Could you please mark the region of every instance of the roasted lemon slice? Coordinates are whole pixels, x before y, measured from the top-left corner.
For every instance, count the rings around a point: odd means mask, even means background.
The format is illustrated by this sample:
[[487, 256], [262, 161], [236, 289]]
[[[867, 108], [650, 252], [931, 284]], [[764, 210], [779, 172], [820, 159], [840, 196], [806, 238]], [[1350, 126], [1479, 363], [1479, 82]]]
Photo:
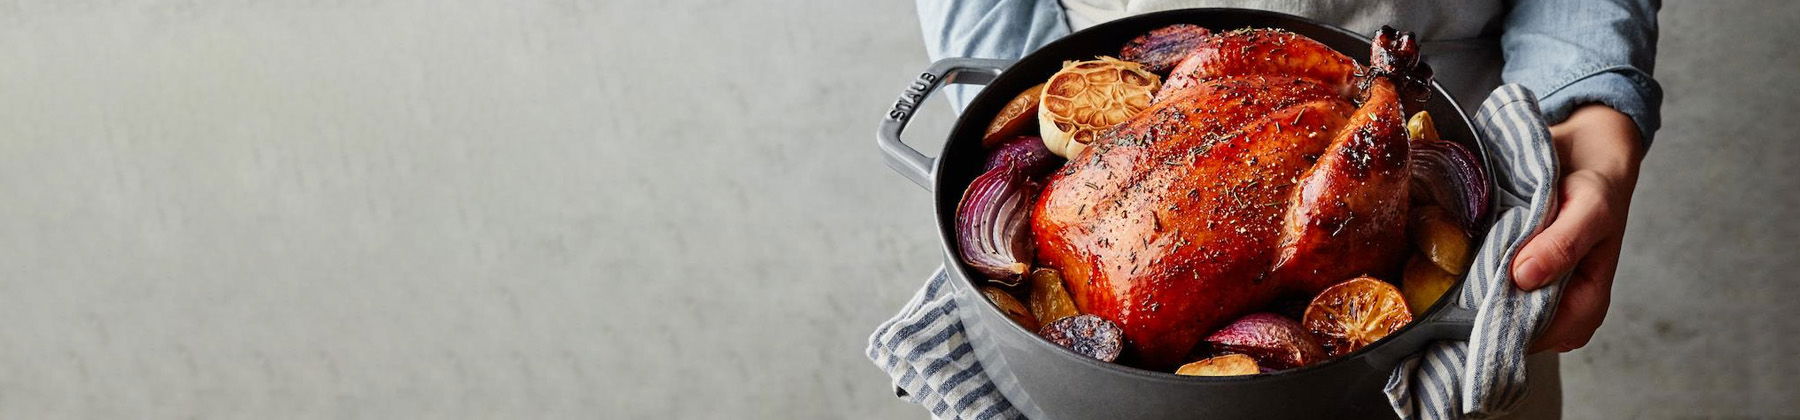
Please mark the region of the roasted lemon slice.
[[1379, 340], [1403, 327], [1412, 321], [1412, 316], [1405, 299], [1400, 291], [1388, 283], [1369, 277], [1360, 277], [1328, 288], [1315, 297], [1305, 312], [1302, 325], [1320, 339], [1329, 356], [1336, 357], [1352, 352]]
[[1123, 122], [1150, 105], [1152, 95], [1161, 85], [1160, 79], [1137, 63], [1120, 60], [1110, 57], [1101, 57], [1097, 60], [1068, 62], [1046, 82], [1039, 105], [1038, 118], [1040, 133], [1048, 149], [1065, 158], [1074, 158], [1092, 142], [1100, 131]]
[[1037, 114], [1044, 84], [1039, 84], [1026, 90], [1007, 103], [1003, 109], [997, 114], [986, 130], [982, 142], [983, 146], [990, 148], [996, 147], [1017, 136], [1024, 134], [1024, 130], [1037, 120]]

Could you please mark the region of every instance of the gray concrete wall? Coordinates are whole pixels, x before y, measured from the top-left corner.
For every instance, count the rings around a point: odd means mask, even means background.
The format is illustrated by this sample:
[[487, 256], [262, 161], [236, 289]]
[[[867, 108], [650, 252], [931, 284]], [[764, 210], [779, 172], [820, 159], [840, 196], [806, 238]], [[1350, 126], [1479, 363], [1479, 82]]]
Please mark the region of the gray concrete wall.
[[[870, 138], [877, 116], [925, 60], [910, 2], [800, 2], [422, 1], [99, 1], [15, 1], [0, 5], [0, 303], [0, 418], [922, 418], [923, 411], [892, 398], [883, 376], [861, 356], [865, 337], [938, 263], [926, 194], [881, 166]], [[1796, 282], [1800, 183], [1789, 169], [1800, 157], [1799, 54], [1793, 48], [1800, 2], [1671, 2], [1665, 11], [1660, 76], [1668, 90], [1666, 128], [1646, 165], [1610, 319], [1592, 345], [1565, 358], [1568, 410], [1574, 418], [1790, 416], [1800, 412], [1800, 292]], [[913, 132], [929, 148], [951, 118], [936, 101]]]

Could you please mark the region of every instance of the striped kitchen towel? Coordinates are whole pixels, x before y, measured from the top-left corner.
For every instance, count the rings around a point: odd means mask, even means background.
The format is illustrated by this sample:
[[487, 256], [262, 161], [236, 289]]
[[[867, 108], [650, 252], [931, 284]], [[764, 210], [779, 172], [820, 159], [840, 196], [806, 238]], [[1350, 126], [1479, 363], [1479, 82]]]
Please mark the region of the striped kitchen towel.
[[1474, 119], [1489, 154], [1494, 160], [1496, 213], [1494, 226], [1490, 229], [1475, 258], [1457, 304], [1477, 311], [1469, 342], [1439, 342], [1428, 345], [1424, 351], [1401, 362], [1384, 389], [1397, 414], [1404, 419], [1448, 419], [1497, 415], [1508, 411], [1523, 399], [1526, 381], [1525, 356], [1532, 337], [1548, 322], [1561, 295], [1562, 280], [1528, 293], [1513, 286], [1509, 264], [1521, 246], [1547, 224], [1556, 206], [1559, 169], [1549, 131], [1533, 93], [1518, 85], [1504, 85], [1490, 95]]
[[[1557, 168], [1549, 133], [1532, 93], [1517, 85], [1504, 85], [1492, 93], [1475, 117], [1475, 125], [1495, 165], [1496, 222], [1481, 245], [1457, 305], [1476, 310], [1475, 324], [1468, 342], [1437, 342], [1399, 364], [1384, 389], [1399, 417], [1407, 419], [1443, 419], [1504, 413], [1520, 400], [1525, 388], [1525, 352], [1533, 334], [1549, 320], [1561, 291], [1559, 283], [1527, 293], [1512, 286], [1508, 262], [1524, 241], [1541, 229], [1554, 209]], [[867, 356], [890, 375], [899, 397], [927, 408], [938, 419], [1006, 419], [1023, 417], [996, 389], [973, 353], [958, 316], [946, 275], [940, 269], [897, 315], [880, 325], [870, 338]]]

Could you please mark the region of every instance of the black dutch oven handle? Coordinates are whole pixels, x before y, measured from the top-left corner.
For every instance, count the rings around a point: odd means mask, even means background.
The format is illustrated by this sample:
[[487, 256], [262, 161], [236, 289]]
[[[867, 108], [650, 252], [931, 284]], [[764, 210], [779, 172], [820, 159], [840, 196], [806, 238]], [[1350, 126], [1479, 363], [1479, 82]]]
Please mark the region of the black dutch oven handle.
[[1402, 359], [1416, 354], [1432, 341], [1444, 340], [1451, 341], [1467, 341], [1470, 337], [1476, 313], [1475, 309], [1461, 307], [1456, 304], [1453, 296], [1445, 296], [1453, 301], [1447, 302], [1444, 308], [1414, 327], [1423, 330], [1418, 334], [1402, 335], [1395, 338], [1408, 341], [1404, 343], [1396, 343], [1375, 348], [1370, 352], [1376, 366], [1393, 366]]
[[984, 85], [993, 81], [995, 77], [1012, 64], [1014, 60], [970, 58], [946, 58], [933, 63], [912, 82], [896, 101], [884, 118], [877, 133], [877, 141], [888, 166], [915, 183], [928, 190], [932, 189], [934, 159], [925, 155], [902, 141], [900, 135], [919, 107], [939, 88], [948, 84], [963, 84]]

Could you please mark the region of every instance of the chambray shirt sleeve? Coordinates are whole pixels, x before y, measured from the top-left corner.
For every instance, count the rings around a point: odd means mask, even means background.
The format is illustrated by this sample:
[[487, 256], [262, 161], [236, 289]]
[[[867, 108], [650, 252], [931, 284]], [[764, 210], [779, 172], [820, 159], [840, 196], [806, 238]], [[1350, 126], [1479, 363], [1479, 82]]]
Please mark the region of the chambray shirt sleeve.
[[[928, 56], [933, 60], [951, 57], [1017, 59], [1051, 41], [1070, 33], [1063, 10], [1057, 0], [916, 0], [916, 6]], [[947, 92], [959, 113], [977, 90], [965, 85], [947, 87]]]
[[1660, 126], [1661, 86], [1652, 78], [1658, 29], [1656, 19], [1661, 0], [1514, 0], [1507, 16], [1501, 40], [1506, 63], [1501, 77], [1507, 82], [1522, 84], [1540, 96], [1540, 106], [1549, 122], [1563, 122], [1578, 106], [1594, 103], [1607, 105], [1631, 117], [1636, 124], [1643, 140], [1648, 144]]

